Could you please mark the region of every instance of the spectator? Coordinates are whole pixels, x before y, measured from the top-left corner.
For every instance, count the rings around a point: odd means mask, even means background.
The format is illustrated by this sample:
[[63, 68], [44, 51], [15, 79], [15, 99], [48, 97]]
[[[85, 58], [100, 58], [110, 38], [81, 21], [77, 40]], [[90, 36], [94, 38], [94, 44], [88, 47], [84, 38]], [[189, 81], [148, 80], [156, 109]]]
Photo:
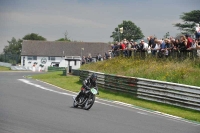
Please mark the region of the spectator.
[[144, 44], [140, 43], [136, 45], [137, 52], [141, 52], [143, 49], [143, 45]]
[[101, 61], [102, 56], [101, 55], [99, 52], [96, 57], [96, 61]]
[[127, 42], [125, 38], [123, 42], [122, 41], [120, 46], [121, 52], [124, 53], [122, 54], [126, 56], [126, 44]]
[[197, 55], [200, 59], [200, 38], [198, 42], [197, 38], [195, 41], [196, 45], [197, 53]]
[[159, 58], [160, 54], [159, 56], [160, 50], [161, 41], [156, 39], [155, 41], [155, 45], [156, 44], [154, 49], [151, 50], [155, 53], [155, 56], [156, 54]]
[[137, 42], [133, 42], [131, 47], [132, 55], [134, 55], [134, 57], [137, 49]]
[[193, 39], [193, 40], [192, 44], [190, 48], [188, 48], [186, 49], [191, 51], [191, 57], [195, 57], [199, 55], [198, 51], [200, 50], [197, 50], [198, 44], [198, 40], [197, 39]]
[[143, 60], [145, 57], [145, 53], [144, 46], [142, 42], [140, 42], [136, 47], [137, 51], [135, 51], [139, 54], [139, 58], [140, 56]]
[[155, 45], [153, 36], [151, 36], [146, 39], [149, 41], [149, 45], [151, 48], [155, 48]]
[[113, 48], [113, 55], [114, 57], [119, 55], [119, 50], [120, 48], [117, 41], [116, 41]]
[[187, 49], [187, 40], [185, 36], [181, 36], [180, 41], [180, 53], [182, 58], [185, 59], [187, 55], [187, 52], [186, 54], [187, 51], [186, 52]]
[[160, 48], [159, 57], [163, 57], [165, 55], [166, 43], [167, 39], [166, 39], [163, 41], [162, 42], [160, 45]]
[[131, 49], [133, 40], [130, 41], [132, 42], [127, 43], [127, 55], [129, 58], [132, 54], [132, 53]]
[[110, 44], [112, 50], [113, 48], [114, 50], [114, 44]]
[[195, 32], [196, 38], [197, 40], [200, 36], [200, 29], [199, 24], [196, 24], [196, 28], [194, 29], [196, 29]]
[[148, 44], [145, 42], [143, 41], [145, 40], [141, 40], [141, 42], [143, 46], [143, 50], [142, 51], [143, 53], [141, 54], [145, 54], [142, 56], [146, 57], [147, 52], [148, 48]]
[[84, 55], [82, 58], [82, 65], [86, 64], [86, 59]]
[[179, 39], [175, 39], [174, 46], [173, 44], [173, 49], [176, 50], [178, 49], [180, 44], [180, 40]]
[[105, 52], [105, 59], [110, 59], [111, 57], [110, 53], [109, 52]]
[[192, 46], [192, 42], [193, 42], [192, 38], [188, 36], [190, 35], [186, 34], [185, 36], [187, 40], [187, 44], [186, 48], [190, 48]]
[[171, 42], [171, 53], [172, 57], [177, 57], [177, 50], [179, 43], [178, 45], [179, 41], [178, 39], [172, 39]]
[[148, 44], [145, 42], [143, 41], [145, 40], [141, 40], [142, 45], [143, 43], [143, 48], [146, 52], [148, 48]]
[[92, 58], [91, 54], [88, 54], [87, 62], [92, 62]]
[[166, 39], [165, 44], [165, 57], [168, 57], [170, 55], [171, 51], [172, 48], [171, 43], [169, 39]]

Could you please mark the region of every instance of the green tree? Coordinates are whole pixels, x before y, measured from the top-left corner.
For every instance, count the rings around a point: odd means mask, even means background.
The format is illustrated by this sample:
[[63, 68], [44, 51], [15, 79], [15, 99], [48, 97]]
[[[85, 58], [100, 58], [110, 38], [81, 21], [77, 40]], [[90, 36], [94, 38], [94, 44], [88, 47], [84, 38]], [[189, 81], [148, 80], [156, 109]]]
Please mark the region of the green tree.
[[14, 37], [10, 40], [12, 41], [7, 41], [8, 43], [8, 45], [4, 47], [3, 52], [4, 54], [1, 58], [2, 61], [7, 62], [14, 64], [19, 63], [21, 61], [20, 58], [21, 51], [22, 47], [22, 40], [20, 39], [16, 40]]
[[43, 37], [38, 35], [39, 34], [32, 33], [30, 34], [28, 34], [23, 37], [23, 40], [39, 40], [46, 41], [46, 38]]
[[69, 39], [61, 38], [55, 41], [64, 41], [71, 42], [71, 40]]
[[55, 41], [64, 41], [71, 42], [70, 38], [69, 40], [67, 29], [66, 32], [64, 34], [64, 38], [61, 38]]
[[9, 45], [4, 47], [3, 51], [5, 55], [6, 54], [18, 54], [18, 56], [21, 52], [22, 46], [22, 40], [20, 39], [16, 40], [14, 37], [10, 40], [12, 41], [7, 41]]
[[181, 32], [182, 33], [184, 34], [187, 33], [193, 34], [195, 32], [195, 28], [194, 28], [196, 24], [196, 23], [200, 23], [200, 10], [194, 10], [186, 13], [182, 13], [184, 14], [180, 15], [180, 19], [184, 20], [183, 21], [183, 23], [178, 23], [174, 24], [175, 27], [179, 27], [178, 28]]
[[[124, 20], [123, 22], [116, 27], [112, 33], [113, 34], [109, 37], [112, 37], [114, 41], [118, 41], [125, 38], [128, 40], [132, 40], [130, 39], [137, 40], [143, 38], [144, 36], [140, 28], [135, 25], [132, 21], [126, 21]], [[122, 28], [123, 26], [123, 33], [120, 33], [119, 29]]]
[[168, 31], [164, 36], [164, 38], [166, 38], [170, 37], [170, 35]]

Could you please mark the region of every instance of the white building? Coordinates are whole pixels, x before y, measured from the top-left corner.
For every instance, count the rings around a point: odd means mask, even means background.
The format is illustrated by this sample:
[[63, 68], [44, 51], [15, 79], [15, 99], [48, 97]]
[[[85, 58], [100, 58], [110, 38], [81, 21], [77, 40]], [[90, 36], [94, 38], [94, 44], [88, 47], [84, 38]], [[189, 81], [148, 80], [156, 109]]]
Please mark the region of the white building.
[[[89, 54], [93, 56], [91, 57], [97, 57], [95, 56], [99, 53], [102, 55], [110, 49], [109, 44], [105, 43], [101, 43], [83, 42], [73, 42], [53, 41], [38, 41], [25, 40], [22, 44], [21, 61], [21, 65], [31, 69], [33, 68], [33, 65], [36, 69], [40, 69], [40, 66], [43, 66], [42, 69], [46, 69], [48, 66], [67, 67], [68, 67], [68, 65], [72, 67], [72, 69], [76, 69], [80, 68], [81, 64], [81, 56], [86, 56], [86, 58]], [[65, 59], [76, 59], [76, 61], [70, 61], [70, 65]]]

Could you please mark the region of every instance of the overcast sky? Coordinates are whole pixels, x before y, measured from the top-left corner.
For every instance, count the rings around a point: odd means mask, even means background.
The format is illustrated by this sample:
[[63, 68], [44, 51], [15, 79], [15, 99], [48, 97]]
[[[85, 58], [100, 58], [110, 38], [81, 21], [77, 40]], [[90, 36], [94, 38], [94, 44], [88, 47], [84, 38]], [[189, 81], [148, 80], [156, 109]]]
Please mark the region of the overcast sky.
[[32, 33], [36, 33], [44, 37], [49, 41], [53, 41], [63, 37], [67, 29], [68, 37], [72, 40], [82, 41], [89, 42], [107, 42], [112, 41], [111, 35], [117, 25], [122, 23], [123, 20], [129, 20], [135, 23], [142, 31], [145, 36], [145, 38], [150, 35], [155, 35], [159, 38], [162, 38], [165, 33], [168, 32], [173, 36], [180, 32], [172, 24], [182, 21], [179, 18], [183, 12], [191, 12], [189, 11], [200, 9], [199, 0], [0, 0], [0, 52], [2, 52], [4, 47], [8, 45], [7, 41], [14, 37], [17, 39], [22, 38], [27, 34]]

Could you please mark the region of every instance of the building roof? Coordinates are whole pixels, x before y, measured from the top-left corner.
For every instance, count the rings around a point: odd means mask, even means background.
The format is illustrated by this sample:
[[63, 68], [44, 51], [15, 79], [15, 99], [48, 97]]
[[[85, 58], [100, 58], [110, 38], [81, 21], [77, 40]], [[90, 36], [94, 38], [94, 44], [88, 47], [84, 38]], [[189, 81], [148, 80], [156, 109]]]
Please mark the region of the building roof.
[[82, 56], [88, 56], [88, 54], [90, 54], [94, 57], [99, 53], [104, 56], [106, 51], [107, 53], [109, 49], [110, 51], [110, 47], [108, 43], [104, 43], [88, 42], [73, 42], [55, 41], [42, 41], [24, 40], [22, 43], [22, 50], [21, 55], [24, 56], [81, 56], [81, 49], [84, 48], [84, 50], [82, 50]]

